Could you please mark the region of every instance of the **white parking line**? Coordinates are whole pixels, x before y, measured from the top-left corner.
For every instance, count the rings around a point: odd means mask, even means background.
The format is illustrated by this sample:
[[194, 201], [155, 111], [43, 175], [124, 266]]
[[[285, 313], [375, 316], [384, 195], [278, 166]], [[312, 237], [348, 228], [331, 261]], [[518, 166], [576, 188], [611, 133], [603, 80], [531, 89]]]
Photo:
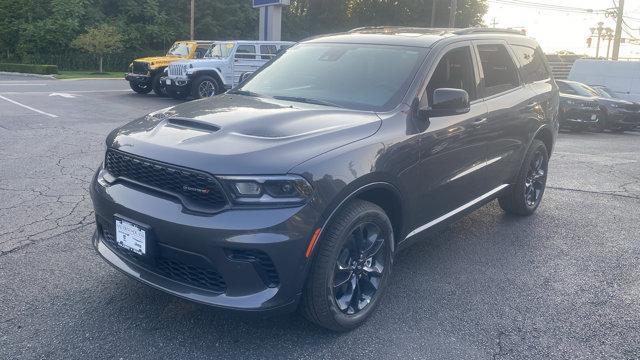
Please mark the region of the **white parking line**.
[[0, 86], [47, 86], [47, 84], [41, 83], [12, 83], [0, 82]]
[[14, 104], [33, 111], [53, 118], [57, 118], [59, 116], [42, 111], [26, 105], [20, 103], [0, 95], [0, 99], [2, 99]]
[[[69, 90], [70, 91], [62, 90], [66, 93], [98, 93], [121, 92], [132, 92], [133, 94], [133, 91], [128, 89], [124, 90], [78, 90], [77, 91]], [[33, 94], [50, 94], [53, 92], [51, 91], [32, 91], [18, 92], [12, 91], [4, 92], [0, 91], [0, 94], [7, 95]]]

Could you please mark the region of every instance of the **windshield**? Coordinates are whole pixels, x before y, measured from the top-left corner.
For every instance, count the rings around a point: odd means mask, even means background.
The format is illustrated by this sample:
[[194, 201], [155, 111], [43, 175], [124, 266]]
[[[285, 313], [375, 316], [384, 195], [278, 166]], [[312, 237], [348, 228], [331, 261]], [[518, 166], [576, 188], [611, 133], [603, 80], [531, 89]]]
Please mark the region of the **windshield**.
[[598, 92], [592, 88], [586, 85], [578, 83], [576, 83], [571, 86], [577, 91], [579, 95], [591, 97], [596, 96], [600, 96]]
[[338, 106], [352, 109], [376, 111], [389, 110], [399, 104], [414, 76], [427, 49], [423, 48], [379, 45], [310, 43], [294, 46], [268, 66], [264, 68], [239, 89], [245, 92], [265, 96]]
[[205, 57], [218, 58], [226, 58], [230, 55], [231, 51], [233, 48], [233, 43], [214, 43], [209, 49]]
[[613, 99], [617, 97], [613, 96], [613, 92], [609, 89], [604, 87], [595, 87], [596, 92], [602, 97], [607, 98]]
[[168, 56], [172, 55], [175, 56], [188, 56], [189, 54], [189, 46], [185, 43], [175, 43], [167, 53]]

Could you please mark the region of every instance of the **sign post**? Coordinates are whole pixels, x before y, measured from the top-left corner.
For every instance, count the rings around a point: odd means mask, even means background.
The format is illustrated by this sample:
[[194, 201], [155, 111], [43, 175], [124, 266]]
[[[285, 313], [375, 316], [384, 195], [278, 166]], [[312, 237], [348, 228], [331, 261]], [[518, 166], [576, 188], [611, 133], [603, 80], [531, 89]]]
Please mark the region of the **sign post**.
[[281, 32], [282, 10], [283, 6], [290, 5], [290, 0], [253, 0], [253, 8], [260, 8], [259, 36], [259, 40], [266, 41], [281, 41]]

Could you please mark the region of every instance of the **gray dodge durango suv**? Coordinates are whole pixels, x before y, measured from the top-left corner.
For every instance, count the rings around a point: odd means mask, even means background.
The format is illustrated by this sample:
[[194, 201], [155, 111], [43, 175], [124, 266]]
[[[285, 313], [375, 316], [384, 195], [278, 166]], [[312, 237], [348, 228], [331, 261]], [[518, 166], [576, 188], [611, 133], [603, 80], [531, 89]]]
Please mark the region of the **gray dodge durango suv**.
[[548, 165], [558, 130], [558, 90], [538, 43], [516, 31], [488, 29], [434, 29], [380, 27], [312, 38], [294, 45], [227, 93], [157, 111], [114, 130], [108, 137], [105, 157], [90, 186], [98, 226], [92, 239], [97, 252], [110, 264], [136, 280], [179, 297], [222, 308], [247, 311], [276, 312], [297, 309], [310, 320], [331, 330], [346, 331], [363, 323], [376, 308], [389, 281], [396, 251], [495, 199], [509, 214], [530, 215], [539, 207], [545, 188]]

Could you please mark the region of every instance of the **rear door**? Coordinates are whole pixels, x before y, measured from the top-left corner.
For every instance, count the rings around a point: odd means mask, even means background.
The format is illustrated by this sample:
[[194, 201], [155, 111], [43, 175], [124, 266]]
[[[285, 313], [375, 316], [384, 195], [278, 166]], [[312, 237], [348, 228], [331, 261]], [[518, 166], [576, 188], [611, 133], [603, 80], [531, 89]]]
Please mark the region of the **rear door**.
[[488, 108], [488, 116], [484, 128], [483, 138], [487, 140], [487, 154], [486, 167], [484, 171], [491, 188], [511, 183], [513, 179], [519, 170], [522, 159], [535, 125], [539, 105], [536, 101], [534, 91], [522, 81], [513, 53], [505, 41], [493, 40], [489, 41], [474, 41], [474, 45], [480, 64], [481, 80], [480, 93]]
[[436, 59], [437, 66], [428, 77], [426, 88], [421, 96], [421, 102], [431, 103], [434, 90], [441, 88], [454, 88], [466, 90], [470, 99], [470, 111], [463, 114], [433, 117], [429, 118], [426, 129], [419, 136], [420, 160], [417, 166], [418, 175], [413, 186], [416, 190], [416, 207], [414, 223], [420, 225], [418, 229], [425, 229], [438, 220], [487, 192], [486, 184], [481, 171], [486, 158], [486, 144], [481, 135], [482, 125], [487, 115], [486, 106], [482, 100], [477, 97], [479, 77], [476, 70], [476, 64], [470, 42], [466, 41], [452, 44], [441, 51], [440, 58]]
[[245, 73], [251, 74], [260, 68], [268, 60], [263, 60], [258, 52], [257, 44], [239, 44], [236, 49], [233, 62], [234, 86], [238, 84], [241, 75]]

